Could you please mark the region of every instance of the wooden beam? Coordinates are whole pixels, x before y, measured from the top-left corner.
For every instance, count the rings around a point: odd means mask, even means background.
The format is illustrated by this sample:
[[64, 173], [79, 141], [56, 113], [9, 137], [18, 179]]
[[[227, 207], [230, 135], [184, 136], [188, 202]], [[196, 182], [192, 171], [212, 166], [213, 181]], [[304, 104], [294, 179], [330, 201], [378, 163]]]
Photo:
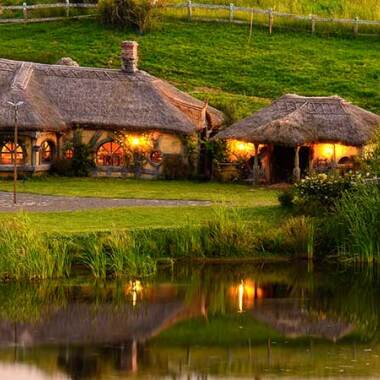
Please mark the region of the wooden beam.
[[258, 154], [259, 144], [255, 143], [254, 146], [255, 151], [254, 162], [254, 174], [253, 172], [254, 178], [254, 184], [258, 184], [259, 176], [259, 169]]
[[300, 146], [297, 146], [295, 149], [295, 155], [294, 166], [294, 170], [293, 174], [294, 174], [295, 181], [299, 182], [301, 178], [301, 174], [299, 156]]

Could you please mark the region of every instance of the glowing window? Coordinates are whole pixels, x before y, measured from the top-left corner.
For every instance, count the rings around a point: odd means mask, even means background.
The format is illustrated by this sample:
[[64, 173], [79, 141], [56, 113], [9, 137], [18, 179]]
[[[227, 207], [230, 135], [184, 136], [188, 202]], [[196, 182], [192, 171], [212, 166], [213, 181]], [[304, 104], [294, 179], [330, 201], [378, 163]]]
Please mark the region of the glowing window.
[[44, 141], [41, 146], [40, 155], [41, 153], [41, 161], [44, 162], [50, 162], [53, 158], [54, 151], [54, 147], [52, 143], [48, 141]]
[[97, 165], [104, 166], [122, 166], [124, 163], [124, 158], [125, 154], [121, 146], [114, 142], [107, 142], [100, 146], [97, 152], [96, 157], [96, 161]]
[[[2, 146], [0, 154], [0, 163], [4, 165], [12, 164], [13, 162], [13, 156], [15, 151], [15, 147], [14, 143], [9, 142]], [[22, 164], [24, 160], [24, 152], [21, 146], [17, 144], [16, 153], [16, 160], [17, 164]]]
[[150, 161], [153, 165], [160, 165], [162, 163], [163, 157], [162, 152], [159, 150], [155, 150], [151, 152], [149, 157]]
[[70, 148], [68, 149], [66, 149], [64, 153], [64, 157], [68, 160], [71, 160], [73, 158], [74, 154], [74, 150]]

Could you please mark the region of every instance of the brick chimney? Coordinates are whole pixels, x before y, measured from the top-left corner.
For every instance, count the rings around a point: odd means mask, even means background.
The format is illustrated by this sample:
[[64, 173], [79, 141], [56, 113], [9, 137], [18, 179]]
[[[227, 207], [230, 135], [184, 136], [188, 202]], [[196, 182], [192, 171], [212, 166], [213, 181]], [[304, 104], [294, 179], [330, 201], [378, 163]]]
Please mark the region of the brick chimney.
[[123, 41], [121, 44], [121, 56], [122, 70], [127, 73], [135, 73], [138, 69], [138, 43], [135, 41]]

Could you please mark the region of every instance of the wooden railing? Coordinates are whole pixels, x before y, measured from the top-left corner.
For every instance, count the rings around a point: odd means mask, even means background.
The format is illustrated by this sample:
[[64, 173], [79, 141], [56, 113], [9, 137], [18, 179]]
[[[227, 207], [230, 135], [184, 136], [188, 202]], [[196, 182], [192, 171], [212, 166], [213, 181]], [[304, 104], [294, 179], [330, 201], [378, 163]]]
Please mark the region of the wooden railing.
[[[322, 17], [315, 15], [298, 15], [290, 13], [276, 11], [272, 9], [264, 9], [236, 6], [232, 3], [228, 5], [194, 3], [190, 0], [185, 3], [168, 5], [167, 8], [180, 9], [186, 9], [188, 19], [191, 20], [194, 18], [193, 11], [197, 9], [202, 10], [224, 10], [228, 13], [225, 19], [218, 19], [212, 18], [206, 20], [213, 20], [226, 22], [245, 23], [250, 23], [252, 29], [253, 15], [259, 15], [266, 16], [269, 33], [272, 34], [274, 25], [275, 18], [285, 18], [297, 21], [303, 21], [309, 23], [311, 32], [316, 33], [317, 24], [329, 23], [336, 24], [351, 24], [354, 35], [359, 35], [359, 26], [378, 26], [375, 31], [376, 35], [380, 33], [380, 20], [362, 20], [358, 17], [351, 19], [345, 19]], [[248, 16], [245, 21], [235, 17], [236, 12], [244, 13]]]
[[[232, 3], [228, 5], [194, 3], [190, 0], [184, 3], [175, 3], [166, 5], [166, 9], [182, 9], [186, 10], [188, 19], [191, 20], [195, 17], [192, 11], [197, 10], [213, 10], [215, 11], [222, 10], [226, 11], [226, 18], [214, 18], [196, 17], [198, 19], [237, 23], [250, 23], [250, 35], [252, 31], [254, 15], [261, 15], [268, 19], [266, 23], [270, 34], [272, 34], [276, 18], [285, 18], [293, 20], [306, 22], [309, 26], [311, 33], [315, 33], [317, 29], [317, 25], [325, 23], [340, 24], [351, 24], [354, 35], [358, 35], [360, 31], [360, 26], [372, 26], [376, 28], [371, 29], [371, 34], [380, 34], [380, 20], [362, 20], [357, 17], [350, 19], [345, 19], [322, 17], [315, 15], [308, 15], [308, 16], [276, 11], [272, 9], [263, 9], [237, 6]], [[0, 24], [8, 23], [14, 23], [37, 22], [59, 20], [67, 18], [74, 18], [93, 17], [95, 14], [80, 15], [70, 16], [70, 9], [75, 8], [87, 9], [90, 8], [96, 8], [97, 4], [88, 4], [70, 3], [70, 0], [66, 0], [66, 3], [50, 4], [40, 4], [28, 5], [24, 1], [23, 5], [14, 5], [0, 6], [0, 9], [17, 11], [18, 10], [23, 12], [23, 17], [15, 18], [0, 18]], [[66, 9], [66, 17], [49, 17], [37, 18], [29, 17], [28, 11], [42, 9], [55, 9], [60, 8]], [[240, 17], [236, 17], [237, 12], [247, 15], [244, 20]]]
[[[21, 5], [14, 5], [0, 6], [0, 9], [5, 10], [16, 11], [18, 10], [23, 12], [23, 18], [8, 18], [0, 19], [0, 24], [28, 23], [33, 22], [37, 22], [54, 21], [69, 18], [75, 19], [93, 17], [93, 14], [79, 15], [70, 15], [70, 9], [78, 8], [83, 9], [95, 8], [98, 6], [95, 4], [71, 3], [70, 4], [70, 0], [65, 0], [65, 3], [47, 4], [38, 4], [28, 5], [25, 2]], [[58, 9], [62, 8], [66, 10], [66, 15], [57, 17], [43, 17], [35, 18], [29, 17], [29, 11], [33, 10], [46, 9]]]

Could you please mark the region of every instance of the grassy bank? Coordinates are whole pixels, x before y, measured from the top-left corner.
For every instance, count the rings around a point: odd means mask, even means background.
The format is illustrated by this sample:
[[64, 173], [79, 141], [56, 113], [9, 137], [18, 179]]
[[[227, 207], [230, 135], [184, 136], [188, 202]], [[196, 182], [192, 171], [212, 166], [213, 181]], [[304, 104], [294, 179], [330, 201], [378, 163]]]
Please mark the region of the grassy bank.
[[154, 272], [157, 259], [207, 258], [254, 257], [281, 252], [283, 231], [277, 227], [269, 228], [269, 225], [248, 219], [243, 209], [220, 207], [213, 209], [211, 216], [200, 224], [189, 220], [183, 225], [176, 224], [170, 228], [147, 227], [140, 229], [120, 230], [114, 229], [104, 232], [74, 234], [56, 233], [52, 234], [42, 233], [34, 220], [25, 215], [9, 216], [3, 220], [0, 232], [0, 280], [40, 279], [69, 277], [74, 267], [83, 267], [95, 278], [134, 276], [144, 277]]
[[228, 111], [235, 118], [240, 118], [267, 104], [273, 99], [285, 93], [297, 93], [305, 95], [327, 95], [338, 94], [357, 104], [380, 113], [380, 96], [378, 90], [378, 82], [380, 74], [380, 44], [377, 38], [325, 38], [313, 37], [307, 34], [286, 32], [268, 36], [267, 31], [255, 29], [253, 39], [248, 44], [248, 30], [246, 26], [196, 22], [191, 23], [179, 21], [165, 22], [160, 29], [142, 36], [129, 32], [106, 29], [95, 20], [31, 25], [1, 26], [0, 56], [7, 58], [52, 63], [64, 56], [69, 56], [78, 61], [82, 66], [119, 67], [119, 43], [125, 39], [137, 39], [140, 45], [141, 55], [140, 68], [171, 82], [201, 99], [208, 99], [211, 104]]

